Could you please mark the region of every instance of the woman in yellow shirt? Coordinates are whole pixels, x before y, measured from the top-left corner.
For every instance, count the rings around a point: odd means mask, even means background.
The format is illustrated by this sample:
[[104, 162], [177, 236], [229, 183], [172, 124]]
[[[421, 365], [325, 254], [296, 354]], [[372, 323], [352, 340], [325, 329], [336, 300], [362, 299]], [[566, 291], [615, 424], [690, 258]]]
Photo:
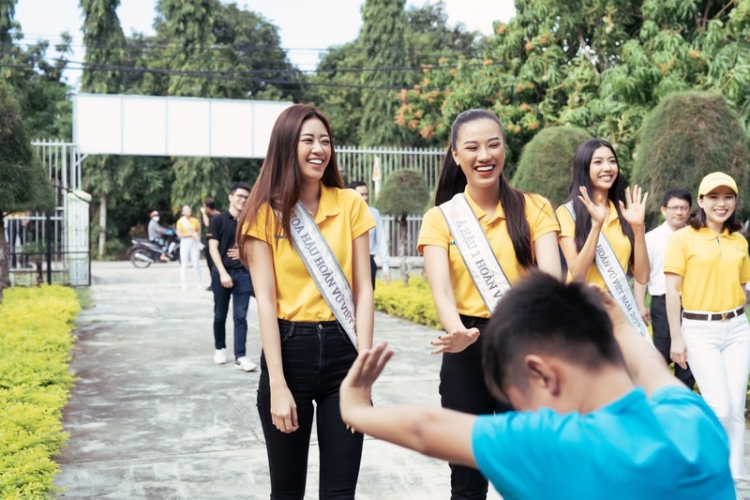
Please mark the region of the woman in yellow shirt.
[[180, 252], [181, 274], [182, 289], [187, 289], [187, 270], [189, 262], [194, 267], [196, 275], [198, 289], [204, 289], [203, 285], [200, 264], [200, 254], [202, 247], [200, 240], [200, 224], [197, 218], [193, 217], [190, 205], [184, 205], [181, 211], [182, 217], [176, 222], [176, 230], [177, 234], [180, 239]]
[[[242, 261], [249, 266], [258, 306], [262, 353], [257, 403], [266, 444], [271, 480], [271, 498], [300, 499], [304, 497], [310, 436], [316, 407], [320, 460], [320, 498], [354, 499], [364, 437], [345, 428], [339, 410], [339, 387], [357, 355], [357, 348], [368, 349], [372, 344], [374, 311], [373, 292], [370, 277], [369, 231], [376, 225], [365, 202], [356, 191], [344, 188], [338, 169], [329, 122], [323, 113], [312, 105], [296, 104], [282, 112], [273, 128], [267, 154], [258, 179], [242, 212], [237, 239]], [[352, 310], [338, 302], [345, 294], [323, 295], [333, 289], [350, 291]], [[336, 284], [333, 274], [335, 266], [341, 267], [340, 282]], [[322, 260], [324, 255], [332, 257], [327, 263]], [[355, 330], [356, 337], [346, 334]]]
[[[560, 278], [561, 268], [557, 240], [559, 226], [549, 201], [538, 195], [512, 189], [502, 174], [505, 157], [504, 133], [499, 119], [488, 110], [474, 109], [459, 114], [452, 125], [450, 146], [446, 154], [436, 193], [435, 207], [425, 213], [418, 241], [418, 250], [424, 255], [425, 269], [441, 323], [446, 333], [432, 343], [435, 354], [443, 353], [440, 377], [441, 403], [443, 407], [475, 414], [486, 414], [511, 409], [506, 405], [499, 405], [486, 388], [482, 371], [481, 332], [487, 324], [491, 313], [484, 295], [479, 290], [464, 259], [470, 256], [461, 254], [455, 236], [449, 227], [448, 213], [439, 206], [447, 202], [466, 203], [482, 228], [478, 238], [486, 238], [492, 254], [484, 256], [497, 261], [508, 285], [527, 275], [534, 266]], [[487, 481], [477, 470], [451, 463], [451, 498], [485, 498], [488, 486]], [[487, 271], [483, 261], [478, 267], [479, 272]]]
[[730, 447], [730, 469], [735, 480], [741, 479], [743, 474], [745, 419], [744, 415], [748, 376], [750, 372], [750, 326], [744, 312], [745, 300], [744, 286], [750, 279], [750, 261], [747, 241], [738, 231], [742, 227], [735, 214], [738, 191], [737, 185], [731, 177], [721, 172], [715, 172], [704, 177], [699, 187], [697, 200], [700, 208], [690, 225], [673, 233], [668, 241], [664, 265], [666, 281], [666, 304], [671, 340], [670, 354], [673, 361], [684, 368], [689, 364], [704, 399], [717, 415], [728, 435]]
[[[626, 187], [619, 173], [619, 164], [613, 146], [606, 141], [601, 139], [591, 139], [577, 147], [573, 162], [573, 178], [569, 203], [558, 208], [557, 213], [561, 228], [559, 243], [568, 266], [569, 276], [573, 279], [583, 280], [607, 288], [606, 284], [595, 264], [595, 255], [600, 236], [604, 233], [622, 270], [630, 270], [637, 282], [646, 284], [649, 280], [650, 268], [645, 239], [645, 209], [648, 193], [642, 194], [640, 187], [636, 185], [632, 191]], [[575, 219], [569, 211], [571, 203]]]

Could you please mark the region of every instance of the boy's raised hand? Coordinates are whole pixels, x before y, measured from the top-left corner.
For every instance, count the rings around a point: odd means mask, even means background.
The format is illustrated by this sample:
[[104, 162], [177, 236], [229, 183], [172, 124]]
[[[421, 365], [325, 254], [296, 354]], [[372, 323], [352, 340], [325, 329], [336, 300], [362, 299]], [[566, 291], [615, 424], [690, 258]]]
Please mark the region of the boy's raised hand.
[[371, 407], [371, 394], [373, 385], [395, 352], [387, 348], [387, 342], [383, 341], [373, 348], [361, 351], [340, 387], [340, 408], [343, 420], [349, 427], [353, 427], [350, 419], [352, 411], [359, 407]]

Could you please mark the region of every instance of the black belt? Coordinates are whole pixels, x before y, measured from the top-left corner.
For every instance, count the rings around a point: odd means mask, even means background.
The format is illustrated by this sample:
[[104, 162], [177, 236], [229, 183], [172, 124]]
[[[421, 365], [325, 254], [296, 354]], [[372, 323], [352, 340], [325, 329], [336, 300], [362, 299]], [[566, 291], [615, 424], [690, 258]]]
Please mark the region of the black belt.
[[683, 312], [682, 317], [686, 319], [708, 321], [725, 321], [733, 318], [743, 314], [745, 309], [744, 306], [742, 306], [730, 312], [707, 314], [709, 313], [699, 313]]

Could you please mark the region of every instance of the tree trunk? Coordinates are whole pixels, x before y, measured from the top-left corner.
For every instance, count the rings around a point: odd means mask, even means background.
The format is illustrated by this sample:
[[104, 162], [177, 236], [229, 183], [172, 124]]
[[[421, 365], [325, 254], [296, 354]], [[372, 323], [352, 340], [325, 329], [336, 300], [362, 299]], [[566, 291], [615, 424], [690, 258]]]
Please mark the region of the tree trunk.
[[406, 260], [407, 230], [407, 215], [402, 215], [398, 217], [399, 227], [399, 256], [401, 260], [400, 269], [403, 285], [408, 288], [409, 282], [409, 271]]
[[100, 258], [103, 258], [106, 252], [106, 235], [107, 227], [108, 199], [106, 194], [102, 194], [100, 198], [100, 212], [99, 223], [100, 227], [99, 240], [99, 244], [98, 253]]
[[0, 305], [3, 301], [3, 289], [10, 286], [9, 271], [9, 250], [5, 235], [5, 220], [0, 211]]

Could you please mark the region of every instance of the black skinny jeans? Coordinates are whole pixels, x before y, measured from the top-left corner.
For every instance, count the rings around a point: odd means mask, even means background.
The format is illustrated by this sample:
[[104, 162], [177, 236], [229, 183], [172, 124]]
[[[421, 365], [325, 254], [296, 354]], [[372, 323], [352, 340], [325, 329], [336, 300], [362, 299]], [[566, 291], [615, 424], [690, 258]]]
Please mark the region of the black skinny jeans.
[[[485, 384], [482, 363], [482, 333], [490, 319], [460, 315], [462, 322], [468, 328], [477, 327], [481, 333], [477, 340], [462, 352], [443, 354], [440, 376], [440, 385], [441, 405], [446, 408], [477, 415], [499, 413], [512, 410], [511, 406], [495, 401]], [[451, 500], [485, 500], [488, 489], [488, 482], [478, 470], [451, 463]]]
[[272, 423], [269, 379], [265, 355], [261, 354], [261, 371], [257, 399], [257, 404], [265, 439], [270, 471], [272, 500], [303, 500], [305, 492], [309, 446], [314, 414], [314, 401], [317, 408], [317, 432], [320, 456], [320, 476], [319, 499], [324, 500], [354, 500], [363, 444], [363, 434], [350, 432], [342, 421], [339, 408], [339, 391], [340, 385], [357, 356], [357, 352], [341, 326], [335, 321], [306, 323], [278, 320], [281, 337], [282, 362], [286, 382], [296, 402], [299, 428], [290, 434], [281, 433]]

